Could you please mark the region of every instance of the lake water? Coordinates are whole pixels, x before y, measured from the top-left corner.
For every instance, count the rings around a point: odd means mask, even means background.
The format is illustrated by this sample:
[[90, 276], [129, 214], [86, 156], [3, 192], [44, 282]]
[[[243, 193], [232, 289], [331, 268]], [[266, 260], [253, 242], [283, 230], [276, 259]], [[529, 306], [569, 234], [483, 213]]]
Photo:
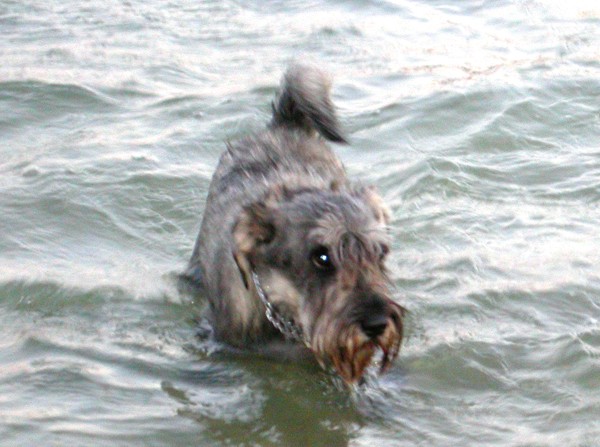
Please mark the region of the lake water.
[[[315, 0], [292, 1], [110, 0], [104, 2], [0, 0], [0, 445], [4, 446], [240, 446], [600, 446], [600, 3], [594, 0], [435, 1]], [[396, 288], [394, 297], [409, 310], [404, 348], [392, 370], [353, 393], [343, 388], [335, 377], [312, 366], [231, 353], [217, 343], [198, 337], [199, 304], [177, 289], [175, 278], [187, 263], [198, 230], [210, 177], [226, 141], [260, 128], [270, 115], [269, 105], [285, 67], [293, 59], [311, 58], [326, 66], [335, 79], [333, 95], [352, 145], [335, 148], [353, 177], [377, 185], [393, 213], [393, 251], [389, 265]]]

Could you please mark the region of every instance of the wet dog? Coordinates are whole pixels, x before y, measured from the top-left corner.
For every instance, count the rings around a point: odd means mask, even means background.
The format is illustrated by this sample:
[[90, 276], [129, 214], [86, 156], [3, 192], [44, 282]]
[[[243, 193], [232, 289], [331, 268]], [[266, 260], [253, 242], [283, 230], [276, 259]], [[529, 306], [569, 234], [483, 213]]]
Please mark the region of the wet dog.
[[200, 232], [186, 274], [193, 281], [200, 285], [210, 304], [210, 318], [217, 338], [238, 347], [248, 347], [266, 344], [278, 340], [302, 346], [311, 351], [321, 365], [332, 365], [347, 383], [357, 382], [375, 357], [380, 357], [381, 371], [385, 370], [398, 354], [402, 338], [404, 309], [392, 300], [384, 262], [391, 246], [387, 230], [389, 213], [374, 188], [349, 182], [342, 164], [324, 140], [345, 143], [329, 93], [330, 81], [326, 74], [315, 67], [295, 64], [285, 73], [280, 91], [272, 106], [273, 115], [265, 130], [227, 145], [212, 179]]

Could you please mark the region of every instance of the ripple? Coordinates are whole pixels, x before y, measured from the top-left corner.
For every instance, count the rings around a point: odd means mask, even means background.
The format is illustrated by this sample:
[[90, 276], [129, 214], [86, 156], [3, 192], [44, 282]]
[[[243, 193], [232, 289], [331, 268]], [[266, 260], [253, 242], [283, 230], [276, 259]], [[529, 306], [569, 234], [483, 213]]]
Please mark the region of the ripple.
[[117, 104], [112, 98], [94, 89], [75, 84], [60, 84], [48, 83], [41, 81], [29, 80], [31, 81], [12, 81], [0, 83], [0, 99], [18, 102], [22, 105], [26, 105], [32, 109], [47, 109], [49, 106], [53, 112], [60, 111], [66, 112], [75, 110], [108, 111]]

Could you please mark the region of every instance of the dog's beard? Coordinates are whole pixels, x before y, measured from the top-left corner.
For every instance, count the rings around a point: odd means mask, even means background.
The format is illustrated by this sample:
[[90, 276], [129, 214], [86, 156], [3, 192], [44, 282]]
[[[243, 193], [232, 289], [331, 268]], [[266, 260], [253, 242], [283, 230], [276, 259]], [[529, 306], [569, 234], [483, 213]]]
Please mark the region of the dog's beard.
[[386, 371], [398, 355], [401, 345], [403, 329], [402, 324], [403, 308], [393, 303], [387, 326], [383, 334], [374, 339], [367, 337], [361, 329], [359, 324], [345, 324], [343, 319], [329, 320], [322, 320], [315, 328], [310, 346], [320, 364], [330, 363], [347, 384], [356, 383], [363, 375], [367, 367], [372, 363], [375, 358], [379, 358], [379, 373]]

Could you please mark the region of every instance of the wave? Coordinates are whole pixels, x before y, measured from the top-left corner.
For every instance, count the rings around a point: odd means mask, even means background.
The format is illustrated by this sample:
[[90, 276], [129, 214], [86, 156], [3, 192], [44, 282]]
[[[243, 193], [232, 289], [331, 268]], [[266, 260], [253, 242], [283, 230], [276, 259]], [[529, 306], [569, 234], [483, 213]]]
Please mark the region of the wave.
[[56, 262], [53, 267], [47, 267], [31, 262], [10, 266], [4, 265], [0, 274], [0, 306], [15, 309], [21, 308], [41, 312], [62, 308], [66, 306], [97, 306], [107, 302], [133, 301], [150, 302], [167, 302], [175, 304], [186, 304], [192, 300], [188, 291], [179, 284], [179, 271], [166, 272], [150, 268], [136, 268], [130, 263], [108, 269], [95, 266], [60, 265]]

